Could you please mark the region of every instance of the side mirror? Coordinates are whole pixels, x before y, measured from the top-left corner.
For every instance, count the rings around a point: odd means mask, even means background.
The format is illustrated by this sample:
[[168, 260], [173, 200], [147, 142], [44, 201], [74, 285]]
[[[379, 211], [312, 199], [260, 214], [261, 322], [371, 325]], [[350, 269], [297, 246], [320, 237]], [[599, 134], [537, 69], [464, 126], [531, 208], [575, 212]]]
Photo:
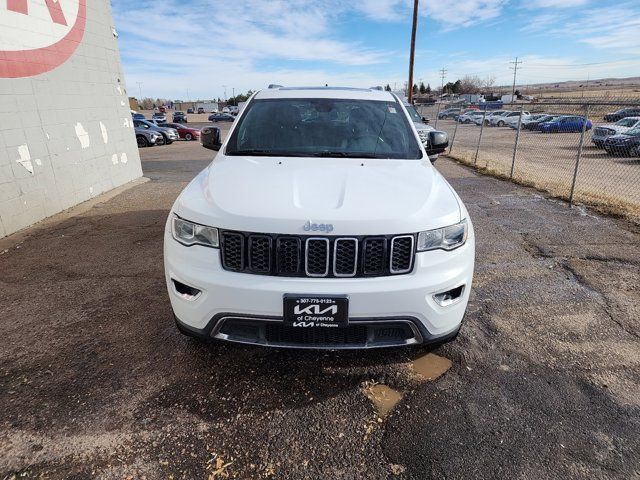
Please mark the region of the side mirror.
[[219, 127], [204, 127], [201, 131], [201, 143], [203, 147], [212, 150], [219, 151], [222, 145], [220, 131]]
[[422, 119], [423, 122], [427, 124], [428, 124], [430, 120], [427, 118], [423, 116]]
[[430, 131], [428, 135], [428, 143], [426, 147], [426, 153], [430, 156], [444, 152], [448, 146], [448, 135], [446, 132], [438, 131]]

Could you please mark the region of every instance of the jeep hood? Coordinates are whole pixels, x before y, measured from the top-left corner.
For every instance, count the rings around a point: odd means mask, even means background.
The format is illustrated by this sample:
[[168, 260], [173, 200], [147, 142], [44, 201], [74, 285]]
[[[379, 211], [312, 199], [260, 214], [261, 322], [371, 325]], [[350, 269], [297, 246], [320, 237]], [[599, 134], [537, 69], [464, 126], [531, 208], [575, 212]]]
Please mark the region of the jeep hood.
[[174, 205], [174, 212], [184, 218], [202, 224], [229, 229], [258, 232], [299, 234], [304, 232], [302, 227], [307, 222], [333, 224], [333, 235], [366, 235], [408, 233], [451, 225], [461, 220], [461, 209], [458, 198], [446, 181], [427, 160], [399, 160], [273, 157], [225, 157], [220, 153], [215, 160], [188, 185]]

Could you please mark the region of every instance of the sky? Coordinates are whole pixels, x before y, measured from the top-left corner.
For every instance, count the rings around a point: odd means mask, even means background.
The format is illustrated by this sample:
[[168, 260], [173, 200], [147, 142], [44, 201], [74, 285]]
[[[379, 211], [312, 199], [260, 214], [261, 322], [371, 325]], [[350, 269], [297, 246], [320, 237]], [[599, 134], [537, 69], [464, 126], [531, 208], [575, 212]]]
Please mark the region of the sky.
[[[243, 92], [265, 88], [272, 83], [289, 86], [318, 85], [368, 87], [387, 84], [400, 88], [407, 79], [413, 0], [137, 0], [112, 0], [113, 13], [127, 85], [131, 96], [188, 100], [222, 98]], [[414, 79], [437, 88], [441, 83], [440, 69], [446, 69], [445, 83], [467, 75], [495, 79], [496, 85], [510, 85], [513, 79], [512, 60], [519, 58], [518, 85], [599, 78], [640, 76], [640, 0], [420, 0]]]

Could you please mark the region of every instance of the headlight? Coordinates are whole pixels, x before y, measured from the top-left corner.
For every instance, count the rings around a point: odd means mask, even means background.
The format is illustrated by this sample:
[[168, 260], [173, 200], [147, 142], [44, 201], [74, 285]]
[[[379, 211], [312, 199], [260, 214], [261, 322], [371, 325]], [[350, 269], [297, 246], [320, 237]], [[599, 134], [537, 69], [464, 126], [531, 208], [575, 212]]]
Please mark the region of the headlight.
[[468, 233], [468, 224], [466, 219], [457, 224], [439, 229], [420, 232], [418, 236], [418, 243], [417, 247], [418, 251], [425, 251], [438, 249], [451, 250], [455, 249], [463, 245], [466, 241]]
[[175, 240], [187, 246], [196, 245], [200, 245], [217, 248], [219, 247], [218, 229], [193, 223], [175, 216], [173, 217], [172, 224], [172, 234]]

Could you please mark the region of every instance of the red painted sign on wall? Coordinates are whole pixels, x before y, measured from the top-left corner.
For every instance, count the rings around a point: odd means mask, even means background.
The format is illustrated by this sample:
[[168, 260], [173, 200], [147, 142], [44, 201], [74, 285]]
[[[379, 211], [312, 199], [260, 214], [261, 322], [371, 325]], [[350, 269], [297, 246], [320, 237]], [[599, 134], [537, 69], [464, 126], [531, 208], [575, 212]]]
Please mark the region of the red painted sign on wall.
[[33, 76], [52, 70], [68, 60], [82, 40], [86, 25], [86, 0], [6, 0], [6, 10], [1, 4], [0, 0], [0, 78], [15, 78]]

